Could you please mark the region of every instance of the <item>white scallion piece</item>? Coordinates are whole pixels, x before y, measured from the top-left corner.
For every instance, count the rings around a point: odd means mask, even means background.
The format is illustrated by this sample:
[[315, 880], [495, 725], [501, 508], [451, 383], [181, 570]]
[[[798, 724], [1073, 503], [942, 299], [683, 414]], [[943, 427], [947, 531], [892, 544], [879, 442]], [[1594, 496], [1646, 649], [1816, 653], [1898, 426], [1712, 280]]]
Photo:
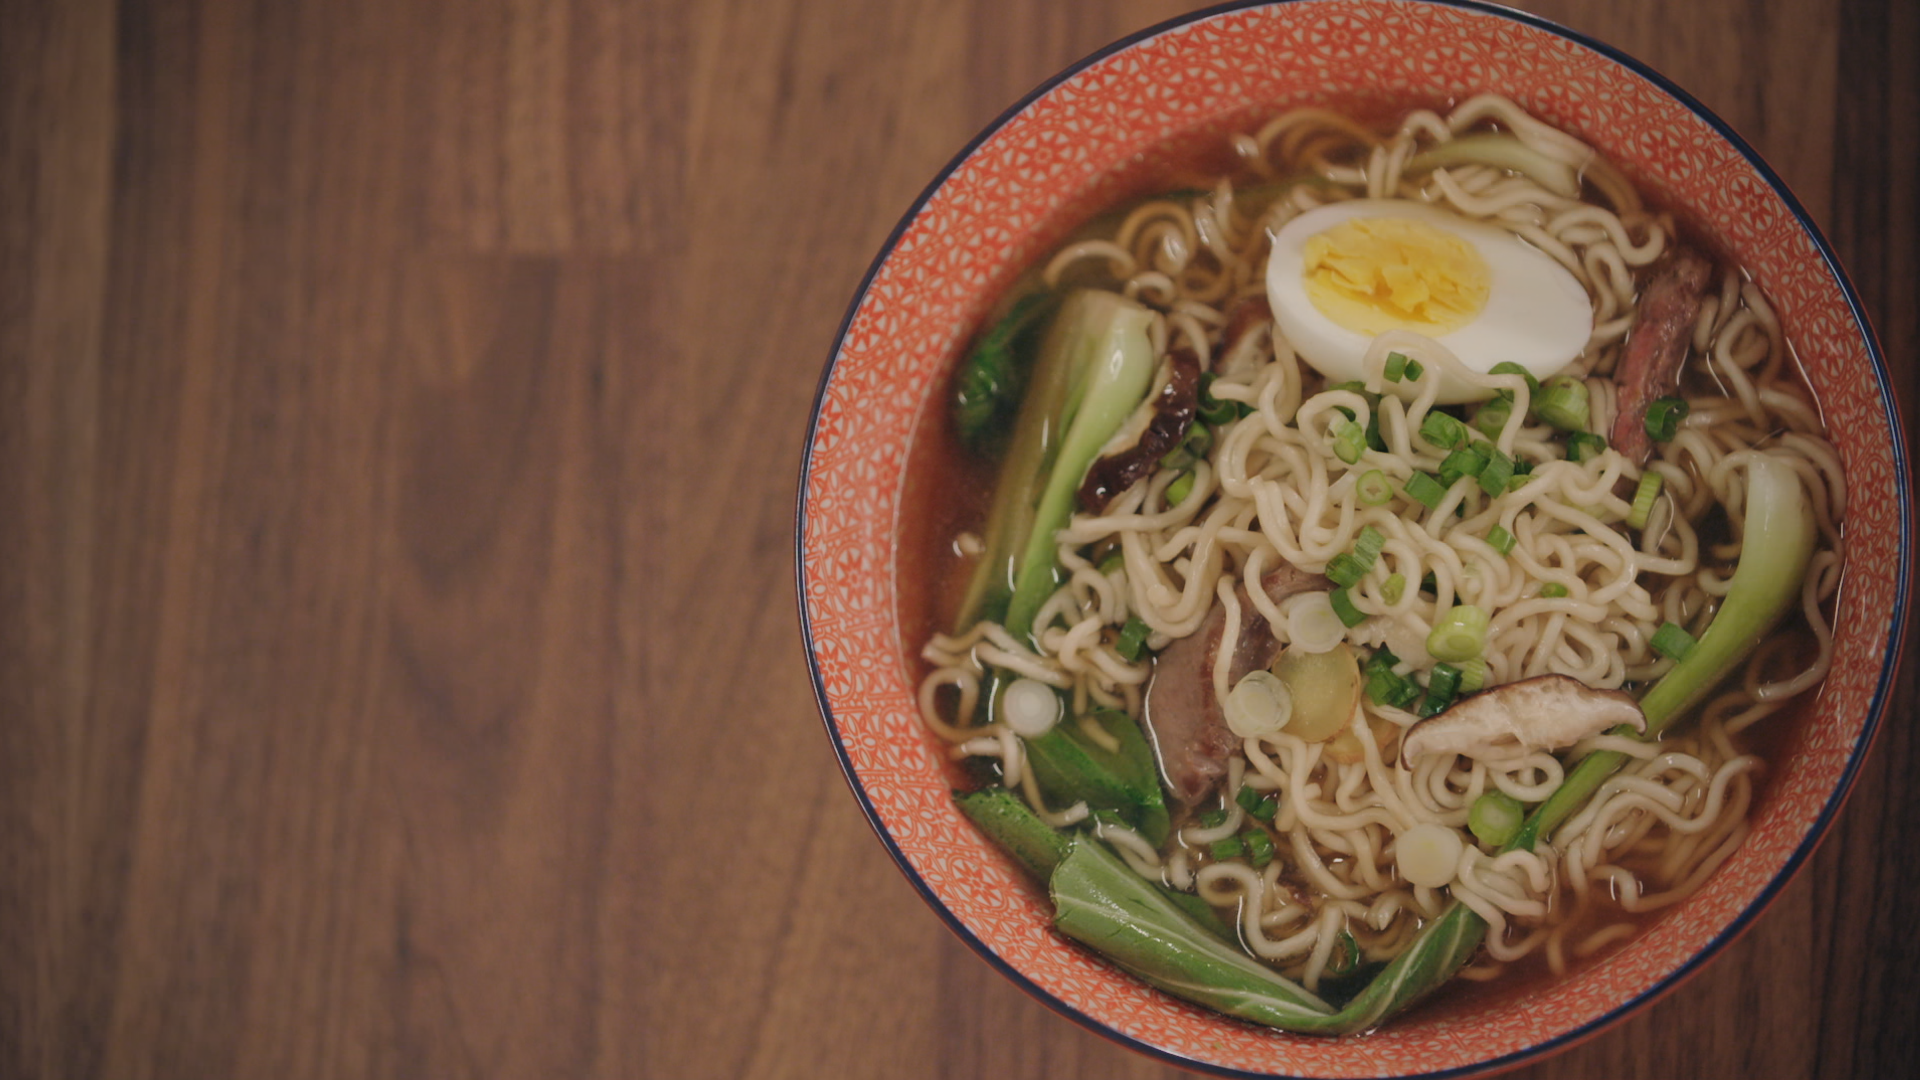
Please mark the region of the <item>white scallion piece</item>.
[[1464, 843], [1455, 830], [1436, 823], [1423, 823], [1397, 835], [1395, 842], [1395, 857], [1399, 873], [1411, 884], [1433, 888], [1445, 886], [1454, 880], [1458, 863], [1464, 849]]
[[1276, 732], [1285, 727], [1292, 714], [1292, 697], [1286, 685], [1269, 671], [1259, 670], [1247, 674], [1230, 692], [1225, 703], [1224, 713], [1229, 728], [1234, 734], [1243, 738], [1255, 738]]
[[1347, 628], [1334, 610], [1328, 593], [1321, 591], [1310, 591], [1288, 599], [1282, 606], [1282, 613], [1287, 617], [1287, 630], [1291, 646], [1304, 652], [1316, 654], [1328, 652], [1347, 639]]
[[1049, 732], [1059, 720], [1062, 712], [1061, 702], [1054, 689], [1032, 678], [1019, 678], [1008, 685], [1002, 695], [1003, 718], [1012, 731], [1025, 738], [1037, 738]]

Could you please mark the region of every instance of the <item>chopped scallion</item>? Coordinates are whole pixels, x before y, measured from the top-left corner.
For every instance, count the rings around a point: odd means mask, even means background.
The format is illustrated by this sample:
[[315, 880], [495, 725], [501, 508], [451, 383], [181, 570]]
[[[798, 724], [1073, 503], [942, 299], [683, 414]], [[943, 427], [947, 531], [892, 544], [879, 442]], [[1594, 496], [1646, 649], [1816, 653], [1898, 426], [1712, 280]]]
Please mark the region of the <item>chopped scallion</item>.
[[1408, 359], [1404, 371], [1405, 380], [1411, 382], [1417, 382], [1422, 376], [1424, 372], [1424, 366], [1417, 360]]
[[1647, 406], [1644, 421], [1645, 432], [1656, 442], [1666, 442], [1674, 438], [1681, 423], [1690, 414], [1690, 404], [1682, 398], [1669, 396], [1657, 399]]
[[1324, 574], [1338, 586], [1349, 587], [1356, 584], [1366, 576], [1370, 564], [1351, 553], [1339, 553], [1328, 562]]
[[1403, 354], [1396, 352], [1388, 353], [1386, 360], [1383, 373], [1386, 380], [1390, 382], [1400, 382], [1404, 375], [1409, 359]]
[[1163, 467], [1171, 469], [1185, 469], [1208, 456], [1213, 441], [1211, 429], [1205, 423], [1192, 423], [1181, 443], [1161, 458], [1160, 463]]
[[1584, 430], [1590, 417], [1589, 393], [1584, 380], [1569, 376], [1561, 376], [1546, 383], [1533, 407], [1533, 414], [1542, 421], [1561, 430], [1576, 432]]
[[1470, 605], [1456, 605], [1434, 628], [1426, 641], [1428, 652], [1437, 660], [1454, 663], [1462, 662], [1480, 655], [1484, 647], [1486, 633], [1490, 620], [1486, 610]]
[[1121, 631], [1115, 644], [1115, 650], [1125, 659], [1130, 662], [1138, 661], [1145, 650], [1145, 642], [1151, 631], [1149, 626], [1136, 616], [1129, 619]]
[[1383, 600], [1390, 605], [1399, 603], [1404, 593], [1406, 582], [1404, 575], [1397, 573], [1393, 573], [1382, 583], [1381, 594]]
[[1338, 588], [1329, 593], [1329, 599], [1335, 613], [1345, 627], [1352, 628], [1367, 620], [1367, 615], [1359, 610], [1354, 604], [1347, 588]]
[[1655, 633], [1650, 642], [1652, 649], [1675, 661], [1683, 660], [1696, 644], [1695, 639], [1683, 628], [1672, 622], [1665, 622]]
[[1463, 445], [1469, 437], [1466, 425], [1458, 419], [1444, 412], [1432, 411], [1426, 415], [1419, 430], [1420, 436], [1430, 444], [1445, 449], [1452, 449]]
[[1278, 797], [1273, 794], [1264, 794], [1249, 786], [1243, 784], [1235, 800], [1248, 814], [1261, 821], [1273, 821], [1278, 811]]
[[1448, 487], [1464, 476], [1478, 476], [1490, 462], [1486, 444], [1476, 443], [1457, 448], [1443, 460], [1439, 472], [1439, 482]]
[[1263, 869], [1270, 864], [1275, 854], [1275, 846], [1270, 836], [1263, 830], [1249, 830], [1240, 836], [1245, 851], [1250, 863], [1256, 870]]
[[1356, 537], [1353, 551], [1355, 555], [1365, 561], [1370, 567], [1384, 548], [1385, 537], [1375, 526], [1367, 525], [1362, 528]]
[[1606, 439], [1600, 435], [1588, 432], [1581, 431], [1570, 434], [1567, 443], [1567, 460], [1577, 463], [1583, 462], [1597, 456], [1608, 448]]
[[1487, 462], [1477, 475], [1481, 488], [1491, 497], [1498, 497], [1506, 493], [1514, 473], [1514, 461], [1495, 447], [1488, 451]]
[[1195, 482], [1195, 475], [1191, 472], [1184, 472], [1168, 485], [1164, 492], [1164, 501], [1167, 506], [1174, 506], [1184, 502], [1193, 489]]
[[1213, 397], [1209, 389], [1217, 377], [1212, 373], [1208, 372], [1201, 375], [1198, 399], [1198, 412], [1200, 419], [1210, 426], [1217, 427], [1245, 416], [1252, 411], [1252, 407], [1243, 402], [1233, 401], [1221, 401]]
[[1628, 526], [1638, 529], [1645, 528], [1652, 510], [1661, 492], [1663, 484], [1662, 474], [1649, 470], [1642, 475], [1639, 481], [1627, 520]]
[[1477, 692], [1485, 686], [1488, 667], [1485, 657], [1477, 657], [1459, 664], [1460, 677], [1457, 692], [1463, 694]]
[[[1511, 361], [1506, 361], [1496, 364], [1491, 368], [1489, 373], [1497, 375], [1510, 374], [1516, 374], [1523, 377], [1529, 389], [1530, 397], [1534, 399], [1538, 399], [1540, 392], [1540, 384], [1536, 376], [1528, 369], [1522, 365]], [[1510, 395], [1510, 390], [1501, 393]], [[1508, 400], [1513, 400], [1509, 395]]]
[[1365, 506], [1379, 506], [1390, 502], [1393, 497], [1393, 488], [1381, 470], [1375, 469], [1362, 474], [1356, 483], [1355, 490], [1359, 501]]
[[1347, 464], [1357, 463], [1366, 447], [1365, 440], [1365, 429], [1353, 419], [1343, 419], [1335, 421], [1331, 429], [1333, 451], [1340, 460]]
[[1390, 667], [1377, 667], [1367, 673], [1366, 694], [1374, 704], [1404, 709], [1413, 704], [1421, 696], [1421, 688], [1412, 680], [1393, 672]]
[[1542, 598], [1554, 599], [1567, 597], [1569, 593], [1568, 587], [1558, 582], [1549, 582], [1541, 586], [1539, 594]]
[[1429, 673], [1426, 695], [1421, 704], [1420, 715], [1431, 716], [1445, 710], [1452, 702], [1458, 692], [1462, 674], [1460, 669], [1450, 664], [1442, 663], [1435, 665]]
[[1482, 404], [1475, 414], [1473, 420], [1473, 427], [1490, 439], [1497, 439], [1505, 427], [1511, 416], [1513, 403], [1509, 398], [1495, 397]]
[[1447, 494], [1448, 485], [1442, 484], [1429, 474], [1423, 473], [1414, 473], [1403, 485], [1403, 491], [1411, 498], [1431, 510], [1439, 506]]
[[1502, 848], [1510, 842], [1518, 832], [1523, 822], [1525, 810], [1519, 801], [1503, 791], [1494, 790], [1483, 793], [1470, 807], [1468, 826], [1473, 835], [1484, 844], [1496, 848]]
[[1215, 828], [1225, 823], [1229, 812], [1223, 808], [1216, 808], [1205, 811], [1198, 815], [1198, 821], [1203, 828]]
[[1510, 554], [1516, 543], [1516, 539], [1511, 532], [1502, 526], [1496, 524], [1489, 531], [1487, 538], [1488, 543], [1503, 556]]
[[1220, 840], [1214, 841], [1211, 845], [1211, 854], [1215, 860], [1226, 860], [1240, 857], [1246, 854], [1245, 845], [1239, 836], [1231, 836]]

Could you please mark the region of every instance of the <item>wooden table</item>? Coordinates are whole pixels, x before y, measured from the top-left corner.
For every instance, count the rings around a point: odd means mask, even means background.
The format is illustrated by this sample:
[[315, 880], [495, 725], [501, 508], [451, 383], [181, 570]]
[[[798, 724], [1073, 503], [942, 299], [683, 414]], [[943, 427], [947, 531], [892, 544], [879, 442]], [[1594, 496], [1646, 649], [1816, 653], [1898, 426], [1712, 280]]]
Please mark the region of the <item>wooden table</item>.
[[[373, 0], [317, 2], [14, 0], [0, 9], [0, 884], [0, 1077], [1159, 1077], [1179, 1071], [1105, 1043], [1024, 996], [948, 934], [891, 866], [841, 779], [810, 700], [790, 583], [794, 485], [806, 412], [836, 324], [873, 252], [927, 179], [986, 121], [1069, 60], [1183, 9], [1169, 0], [1077, 5], [1020, 0], [667, 3]], [[1704, 973], [1646, 1013], [1524, 1076], [1892, 1076], [1918, 1052], [1920, 764], [1911, 665], [1885, 732], [1836, 831], [1766, 918]], [[1642, 57], [1706, 101], [1775, 163], [1829, 233], [1878, 323], [1913, 418], [1920, 15], [1893, 0], [1748, 0], [1718, 4], [1561, 0], [1527, 5]]]

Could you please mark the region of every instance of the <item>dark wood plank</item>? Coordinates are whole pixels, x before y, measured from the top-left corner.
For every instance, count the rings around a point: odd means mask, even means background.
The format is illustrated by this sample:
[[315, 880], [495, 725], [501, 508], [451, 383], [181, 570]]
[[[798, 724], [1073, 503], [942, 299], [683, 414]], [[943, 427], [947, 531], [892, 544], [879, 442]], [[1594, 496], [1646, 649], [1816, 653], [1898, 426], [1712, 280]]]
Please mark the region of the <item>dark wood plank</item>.
[[[804, 417], [834, 328], [876, 247], [927, 180], [979, 127], [1064, 63], [1187, 7], [1167, 0], [632, 4], [579, 0], [114, 3], [0, 4], [0, 919], [0, 1077], [1176, 1076], [1180, 1069], [1118, 1048], [1030, 1000], [947, 933], [894, 870], [857, 811], [815, 721], [792, 609], [788, 545]], [[1655, 1009], [1520, 1076], [1887, 1076], [1914, 1058], [1920, 1023], [1912, 934], [1920, 829], [1909, 671], [1885, 734], [1832, 838], [1750, 934]], [[1893, 0], [1749, 0], [1721, 5], [1546, 0], [1526, 6], [1641, 56], [1716, 109], [1771, 159], [1834, 238], [1891, 350], [1902, 401], [1913, 410], [1920, 146], [1914, 66], [1920, 17]]]

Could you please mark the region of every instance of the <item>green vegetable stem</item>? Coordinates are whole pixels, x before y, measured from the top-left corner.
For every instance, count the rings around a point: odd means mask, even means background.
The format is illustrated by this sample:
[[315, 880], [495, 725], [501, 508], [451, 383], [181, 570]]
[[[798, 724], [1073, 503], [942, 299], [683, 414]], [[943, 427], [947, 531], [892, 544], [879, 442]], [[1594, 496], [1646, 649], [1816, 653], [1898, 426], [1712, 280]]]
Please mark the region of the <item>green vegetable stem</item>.
[[970, 584], [960, 612], [959, 627], [965, 628], [982, 619], [999, 619], [1016, 637], [1029, 635], [1033, 617], [1056, 583], [1054, 534], [1068, 522], [1079, 483], [1101, 448], [1145, 398], [1156, 362], [1147, 332], [1153, 314], [1144, 307], [1113, 292], [1082, 290], [1069, 295], [1052, 321], [1031, 374], [1002, 466], [985, 530], [986, 553]]

